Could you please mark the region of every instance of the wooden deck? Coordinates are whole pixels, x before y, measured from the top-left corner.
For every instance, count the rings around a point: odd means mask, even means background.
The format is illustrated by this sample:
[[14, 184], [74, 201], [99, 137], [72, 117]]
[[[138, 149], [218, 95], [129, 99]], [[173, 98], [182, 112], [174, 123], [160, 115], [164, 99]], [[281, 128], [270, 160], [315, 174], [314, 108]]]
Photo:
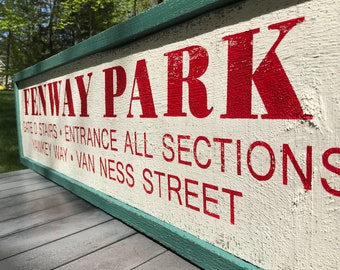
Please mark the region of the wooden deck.
[[175, 254], [102, 211], [67, 191], [29, 169], [0, 174], [0, 269], [92, 269], [135, 269], [139, 270], [160, 269], [199, 269]]

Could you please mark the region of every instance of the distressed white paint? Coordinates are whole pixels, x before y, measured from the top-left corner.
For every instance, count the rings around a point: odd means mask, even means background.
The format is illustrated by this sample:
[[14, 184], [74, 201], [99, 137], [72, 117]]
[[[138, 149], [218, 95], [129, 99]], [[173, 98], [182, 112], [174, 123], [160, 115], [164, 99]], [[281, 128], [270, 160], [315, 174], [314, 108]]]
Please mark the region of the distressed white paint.
[[[255, 0], [218, 10], [116, 50], [97, 54], [27, 80], [20, 83], [19, 87], [23, 88], [62, 79], [70, 78], [93, 71], [88, 100], [90, 118], [44, 117], [24, 116], [23, 111], [24, 106], [23, 91], [20, 92], [21, 108], [21, 121], [52, 123], [57, 125], [57, 139], [31, 134], [21, 131], [25, 156], [30, 158], [186, 231], [243, 259], [266, 269], [332, 269], [339, 265], [340, 241], [340, 198], [326, 192], [319, 181], [323, 176], [334, 189], [340, 190], [339, 176], [328, 171], [322, 164], [322, 155], [327, 149], [339, 147], [340, 121], [340, 69], [339, 2], [335, 0], [289, 1], [265, 1]], [[311, 114], [315, 117], [311, 120], [220, 119], [219, 115], [225, 112], [227, 43], [222, 41], [222, 37], [256, 28], [262, 29], [254, 38], [254, 67], [259, 64], [277, 37], [277, 31], [267, 31], [267, 25], [305, 16], [305, 21], [294, 28], [279, 45], [277, 53], [306, 114]], [[209, 68], [202, 78], [208, 90], [209, 105], [214, 107], [212, 114], [204, 119], [197, 119], [188, 113], [187, 117], [172, 118], [163, 116], [166, 111], [167, 87], [167, 59], [163, 53], [198, 44], [205, 47], [209, 54]], [[220, 151], [217, 143], [210, 148], [200, 145], [202, 161], [211, 157], [213, 163], [206, 171], [197, 167], [191, 154], [185, 154], [183, 158], [193, 162], [193, 166], [165, 162], [161, 152], [166, 151], [162, 143], [162, 137], [165, 133], [188, 135], [192, 138], [186, 146], [191, 147], [196, 136], [205, 136], [212, 142], [213, 137], [231, 138], [234, 142], [226, 147], [226, 172], [220, 172]], [[163, 184], [161, 199], [156, 189], [150, 196], [144, 190], [142, 172], [144, 168], [178, 176], [184, 189], [184, 178], [196, 179], [201, 185], [190, 185], [190, 191], [198, 193], [198, 198], [190, 197], [190, 204], [200, 207], [200, 213], [185, 207], [184, 190], [181, 190], [183, 205], [179, 205], [175, 197], [169, 203], [166, 189]], [[127, 118], [136, 60], [146, 59], [158, 119], [139, 119], [140, 109], [138, 101], [132, 102], [134, 118]], [[99, 128], [116, 129], [117, 152], [65, 141], [65, 125], [75, 125], [87, 128]], [[272, 147], [276, 158], [276, 170], [271, 180], [260, 182], [251, 176], [247, 166], [246, 157], [249, 145], [255, 141], [264, 141]], [[115, 102], [118, 118], [104, 118], [104, 74], [101, 70], [118, 65], [124, 66], [127, 74], [126, 93]], [[312, 146], [313, 156], [313, 177], [312, 190], [306, 192], [290, 162], [288, 185], [282, 183], [282, 144], [289, 145], [305, 173], [306, 146]], [[131, 164], [134, 170], [135, 186], [131, 188], [100, 176], [99, 156]], [[124, 153], [125, 133], [136, 131], [140, 139], [145, 132], [147, 136], [147, 152], [153, 155], [152, 159]], [[42, 155], [32, 149], [32, 138], [68, 148], [67, 162], [59, 161], [52, 157]], [[208, 190], [208, 196], [218, 200], [218, 205], [208, 201], [209, 211], [220, 214], [220, 220], [203, 214], [201, 182], [218, 186], [219, 191]], [[76, 150], [95, 155], [96, 172], [92, 173], [77, 167]], [[229, 196], [221, 191], [222, 187], [242, 192], [243, 197], [235, 197], [235, 224], [230, 224]], [[260, 175], [268, 171], [268, 155], [263, 152], [253, 159], [253, 166]], [[242, 175], [236, 175], [236, 140], [241, 140]], [[265, 110], [254, 85], [253, 105], [255, 114], [262, 114]], [[79, 113], [79, 97], [78, 92], [74, 92], [75, 112]], [[339, 155], [333, 155], [332, 164], [339, 168]], [[184, 111], [189, 112], [186, 98], [184, 98]], [[139, 147], [143, 147], [143, 141], [139, 141]], [[72, 80], [72, 88], [76, 87]], [[69, 160], [72, 153], [73, 161]]]

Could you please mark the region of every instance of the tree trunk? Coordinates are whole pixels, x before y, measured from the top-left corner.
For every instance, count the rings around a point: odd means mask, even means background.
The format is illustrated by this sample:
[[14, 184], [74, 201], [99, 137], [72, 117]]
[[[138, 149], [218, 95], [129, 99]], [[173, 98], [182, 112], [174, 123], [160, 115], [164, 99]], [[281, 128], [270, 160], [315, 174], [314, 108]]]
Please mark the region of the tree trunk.
[[11, 31], [9, 31], [7, 39], [6, 57], [5, 72], [5, 84], [6, 88], [8, 88], [9, 82], [9, 75], [10, 63], [11, 47], [11, 43], [12, 35]]

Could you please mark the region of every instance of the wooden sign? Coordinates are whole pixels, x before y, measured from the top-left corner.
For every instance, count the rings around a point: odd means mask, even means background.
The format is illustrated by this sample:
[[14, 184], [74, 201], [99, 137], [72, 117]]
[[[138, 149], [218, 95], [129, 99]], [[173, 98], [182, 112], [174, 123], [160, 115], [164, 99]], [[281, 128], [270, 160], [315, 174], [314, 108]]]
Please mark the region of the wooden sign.
[[183, 1], [169, 1], [157, 7], [16, 75], [18, 122], [22, 160], [27, 165], [171, 248], [203, 268], [220, 269], [236, 268], [293, 269], [327, 269], [339, 264], [340, 206], [340, 93], [340, 69], [339, 2], [334, 0], [290, 1], [252, 1], [231, 4], [226, 1], [200, 1], [194, 4]]

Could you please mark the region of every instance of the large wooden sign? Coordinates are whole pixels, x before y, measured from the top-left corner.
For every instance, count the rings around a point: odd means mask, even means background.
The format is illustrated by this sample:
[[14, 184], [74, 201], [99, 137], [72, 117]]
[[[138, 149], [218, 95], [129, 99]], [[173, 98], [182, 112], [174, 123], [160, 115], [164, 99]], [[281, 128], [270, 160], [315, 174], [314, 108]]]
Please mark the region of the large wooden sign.
[[294, 269], [330, 269], [339, 264], [340, 206], [340, 69], [339, 2], [335, 0], [289, 1], [267, 1], [253, 0], [229, 4], [224, 1], [169, 1], [158, 7], [16, 75], [18, 122], [22, 160], [26, 164], [171, 248], [204, 268], [218, 269], [239, 268]]

